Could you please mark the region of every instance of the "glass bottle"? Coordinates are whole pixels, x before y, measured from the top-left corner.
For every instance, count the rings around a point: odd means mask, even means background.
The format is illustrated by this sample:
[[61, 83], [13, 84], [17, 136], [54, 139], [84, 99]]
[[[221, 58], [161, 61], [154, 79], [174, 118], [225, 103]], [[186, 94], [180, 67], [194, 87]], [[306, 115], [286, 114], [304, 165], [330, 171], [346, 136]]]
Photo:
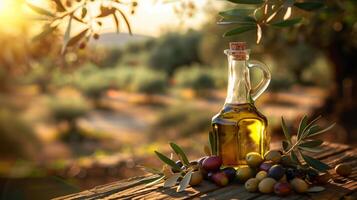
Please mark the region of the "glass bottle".
[[[263, 63], [249, 59], [249, 49], [246, 49], [246, 43], [242, 42], [230, 42], [230, 48], [224, 51], [228, 58], [228, 83], [227, 96], [222, 110], [212, 118], [213, 138], [216, 144], [214, 148], [217, 155], [221, 156], [223, 160], [223, 165], [228, 166], [237, 166], [246, 164], [245, 157], [248, 152], [257, 152], [263, 155], [269, 149], [270, 137], [267, 133], [267, 120], [265, 116], [258, 111], [253, 102], [266, 90], [270, 82], [271, 76], [268, 67]], [[250, 78], [250, 71], [253, 67], [259, 69], [263, 72], [263, 78], [257, 86], [252, 89]]]

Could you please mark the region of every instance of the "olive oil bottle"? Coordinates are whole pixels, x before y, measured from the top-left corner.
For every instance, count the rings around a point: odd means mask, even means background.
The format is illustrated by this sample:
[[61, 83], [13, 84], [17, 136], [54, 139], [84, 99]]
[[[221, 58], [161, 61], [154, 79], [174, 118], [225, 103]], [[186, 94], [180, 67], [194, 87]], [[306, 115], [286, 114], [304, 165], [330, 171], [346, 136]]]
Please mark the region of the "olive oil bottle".
[[[256, 109], [254, 102], [266, 89], [270, 82], [270, 72], [267, 66], [261, 62], [249, 60], [249, 51], [246, 47], [246, 43], [242, 42], [230, 42], [230, 48], [224, 51], [228, 58], [229, 72], [227, 95], [225, 103], [221, 111], [212, 118], [212, 129], [216, 152], [222, 158], [224, 166], [237, 166], [246, 164], [245, 159], [246, 154], [250, 152], [256, 152], [263, 154], [269, 149], [270, 141], [270, 137], [267, 133], [267, 118]], [[257, 86], [252, 89], [250, 81], [250, 69], [257, 68], [263, 71], [263, 78]]]

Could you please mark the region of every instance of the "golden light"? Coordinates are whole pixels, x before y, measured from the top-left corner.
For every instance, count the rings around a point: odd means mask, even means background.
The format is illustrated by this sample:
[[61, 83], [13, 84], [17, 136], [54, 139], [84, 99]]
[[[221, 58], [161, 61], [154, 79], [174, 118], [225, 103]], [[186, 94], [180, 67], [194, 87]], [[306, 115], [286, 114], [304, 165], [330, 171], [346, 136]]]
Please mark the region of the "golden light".
[[1, 29], [12, 29], [17, 26], [22, 24], [24, 21], [23, 9], [22, 8], [23, 0], [0, 0], [0, 17]]

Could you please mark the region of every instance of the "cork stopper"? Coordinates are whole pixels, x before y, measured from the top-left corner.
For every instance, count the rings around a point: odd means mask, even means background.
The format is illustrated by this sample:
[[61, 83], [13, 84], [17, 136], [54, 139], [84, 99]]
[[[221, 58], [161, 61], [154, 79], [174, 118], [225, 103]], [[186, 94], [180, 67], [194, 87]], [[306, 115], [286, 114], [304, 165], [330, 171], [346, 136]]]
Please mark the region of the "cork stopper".
[[230, 42], [229, 44], [230, 50], [235, 51], [239, 51], [239, 50], [243, 51], [246, 50], [246, 42]]
[[229, 45], [231, 53], [235, 60], [246, 60], [247, 58], [246, 46], [247, 46], [246, 42], [230, 42]]

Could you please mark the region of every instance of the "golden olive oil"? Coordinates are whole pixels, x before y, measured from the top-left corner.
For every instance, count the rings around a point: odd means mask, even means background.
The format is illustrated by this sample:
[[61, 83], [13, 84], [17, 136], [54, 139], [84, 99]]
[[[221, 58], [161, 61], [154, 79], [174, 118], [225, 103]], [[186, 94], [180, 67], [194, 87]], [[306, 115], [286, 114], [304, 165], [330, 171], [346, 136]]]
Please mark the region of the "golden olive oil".
[[248, 152], [257, 152], [263, 155], [269, 149], [270, 139], [269, 135], [267, 133], [267, 121], [266, 117], [259, 113], [253, 105], [246, 103], [248, 104], [226, 104], [220, 113], [213, 117], [212, 122], [212, 126], [218, 155], [222, 157], [224, 166], [234, 166], [246, 164], [245, 157]]

